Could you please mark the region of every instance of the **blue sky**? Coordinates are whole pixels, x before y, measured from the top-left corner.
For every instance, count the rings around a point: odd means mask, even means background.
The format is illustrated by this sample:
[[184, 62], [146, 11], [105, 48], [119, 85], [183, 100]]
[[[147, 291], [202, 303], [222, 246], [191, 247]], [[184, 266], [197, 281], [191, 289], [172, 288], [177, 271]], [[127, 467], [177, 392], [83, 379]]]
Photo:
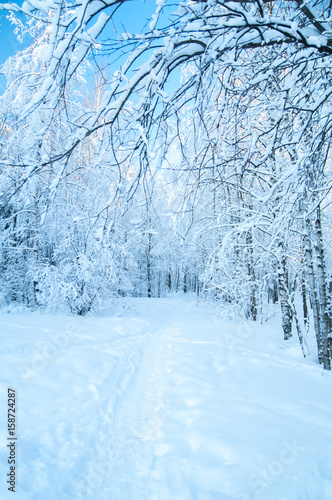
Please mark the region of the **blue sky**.
[[[134, 33], [139, 33], [143, 30], [145, 25], [150, 23], [151, 15], [155, 12], [156, 6], [156, 0], [133, 0], [126, 3], [119, 8], [114, 17], [114, 22], [117, 30], [121, 33], [125, 32]], [[13, 55], [30, 42], [27, 39], [24, 44], [19, 43], [13, 32], [14, 27], [7, 18], [7, 14], [0, 10], [0, 67], [5, 62], [8, 57]], [[121, 63], [123, 64], [125, 57], [122, 57], [120, 61], [116, 62], [106, 56], [98, 58], [99, 62], [107, 63], [111, 63], [110, 68], [111, 73], [117, 69]], [[162, 23], [168, 26], [171, 13], [175, 11], [176, 7], [173, 3], [172, 7], [168, 7], [162, 17]], [[102, 35], [102, 39], [109, 37], [114, 39], [114, 33], [112, 23], [109, 23]], [[5, 83], [0, 75], [0, 89], [4, 87]], [[17, 4], [22, 5], [24, 0], [16, 0]], [[0, 3], [5, 3], [9, 0], [0, 0]], [[22, 15], [21, 17], [23, 21], [26, 17]], [[179, 76], [174, 79], [178, 80]]]
[[[21, 49], [22, 45], [18, 42], [16, 37], [13, 32], [13, 26], [7, 18], [7, 14], [2, 10], [0, 13], [0, 48], [1, 46], [0, 55], [0, 65], [2, 65], [8, 57], [14, 54]], [[19, 5], [23, 5], [23, 0], [18, 0], [15, 2]], [[6, 3], [7, 1], [3, 1], [1, 0], [0, 3]]]
[[[118, 11], [114, 18], [117, 28], [121, 33], [125, 31], [130, 32], [140, 32], [154, 11], [156, 6], [155, 0], [134, 0], [123, 5]], [[18, 41], [13, 32], [13, 26], [7, 18], [6, 12], [0, 11], [0, 44], [1, 48], [0, 53], [0, 65], [2, 65], [8, 57], [14, 54], [23, 47]], [[23, 0], [15, 0], [18, 5], [23, 5]], [[175, 8], [174, 6], [169, 9], [169, 14]], [[0, 0], [0, 3], [5, 3], [9, 0]], [[164, 18], [167, 23], [168, 12], [164, 17]], [[107, 31], [104, 31], [103, 37], [107, 36]], [[110, 32], [110, 36], [115, 34]], [[21, 19], [25, 19], [23, 15]], [[113, 31], [111, 27], [109, 31]]]

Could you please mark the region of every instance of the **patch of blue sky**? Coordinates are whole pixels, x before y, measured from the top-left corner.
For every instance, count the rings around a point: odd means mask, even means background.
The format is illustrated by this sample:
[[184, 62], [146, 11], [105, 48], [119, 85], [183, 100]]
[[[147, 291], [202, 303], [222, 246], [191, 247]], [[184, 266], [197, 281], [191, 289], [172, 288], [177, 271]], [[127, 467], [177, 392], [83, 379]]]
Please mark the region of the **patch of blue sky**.
[[[124, 44], [122, 49], [114, 51], [114, 42], [119, 49], [118, 38], [125, 33], [134, 34], [139, 34], [148, 31], [152, 16], [156, 10], [158, 0], [133, 0], [126, 2], [116, 9], [112, 16], [112, 20], [106, 26], [99, 38], [101, 44], [100, 49], [91, 51], [90, 58], [92, 63], [90, 74], [87, 74], [88, 81], [94, 84], [96, 67], [108, 67], [108, 74], [109, 76], [122, 67], [126, 60], [132, 48], [130, 44]], [[8, 14], [4, 11], [0, 11], [0, 68], [9, 57], [28, 46], [31, 41], [27, 35], [21, 43], [14, 32], [15, 26], [11, 22]], [[172, 2], [167, 2], [160, 14], [156, 29], [160, 29], [169, 26], [175, 21], [175, 17], [171, 15], [177, 8], [177, 4]], [[171, 93], [179, 81], [180, 75], [176, 70], [176, 74], [172, 77], [167, 85], [166, 92]], [[5, 78], [0, 69], [0, 90], [4, 90], [6, 82]], [[16, 14], [24, 23], [25, 15]], [[135, 66], [137, 68], [143, 60], [137, 59]], [[114, 12], [114, 7], [109, 7], [107, 14]], [[15, 3], [21, 6], [24, 0], [16, 0]], [[1, 4], [6, 2], [0, 1]]]

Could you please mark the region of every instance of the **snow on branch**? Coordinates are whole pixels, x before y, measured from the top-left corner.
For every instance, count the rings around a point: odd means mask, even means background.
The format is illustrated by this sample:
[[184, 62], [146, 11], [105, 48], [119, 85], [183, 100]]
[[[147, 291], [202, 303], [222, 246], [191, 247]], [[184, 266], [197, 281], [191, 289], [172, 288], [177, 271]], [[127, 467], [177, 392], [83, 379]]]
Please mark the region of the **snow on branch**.
[[[158, 20], [167, 1], [157, 1], [155, 11], [151, 13], [151, 22], [143, 33], [120, 39], [113, 43], [113, 51], [122, 54], [126, 47], [129, 51], [128, 58], [121, 69], [115, 73], [111, 85], [104, 93], [101, 108], [85, 122], [73, 139], [68, 151], [72, 151], [75, 145], [101, 127], [113, 125], [130, 99], [134, 99], [136, 112], [132, 113], [132, 122], [141, 122], [156, 112], [158, 102], [166, 102], [162, 97], [163, 89], [174, 69], [191, 61], [196, 61], [196, 77], [191, 80], [193, 85], [219, 60], [231, 65], [236, 64], [236, 55], [243, 51], [250, 51], [284, 44], [294, 47], [295, 53], [304, 48], [310, 48], [320, 56], [330, 56], [332, 52], [330, 21], [323, 19], [325, 3], [304, 2], [300, 0], [285, 3], [260, 1], [230, 1], [210, 0], [206, 2], [194, 2], [190, 0], [181, 3], [170, 24], [159, 27]], [[46, 71], [42, 81], [38, 81], [34, 95], [23, 111], [22, 119], [43, 103], [47, 102], [54, 107], [61, 98], [68, 82], [98, 43], [102, 44], [101, 35], [112, 20], [115, 12], [130, 0], [85, 0], [64, 2], [59, 0], [27, 0], [21, 8], [14, 3], [1, 4], [0, 9], [21, 12], [39, 17], [52, 25]], [[173, 94], [172, 106], [176, 105], [176, 97], [182, 94], [179, 86]], [[188, 82], [184, 88], [188, 90]]]

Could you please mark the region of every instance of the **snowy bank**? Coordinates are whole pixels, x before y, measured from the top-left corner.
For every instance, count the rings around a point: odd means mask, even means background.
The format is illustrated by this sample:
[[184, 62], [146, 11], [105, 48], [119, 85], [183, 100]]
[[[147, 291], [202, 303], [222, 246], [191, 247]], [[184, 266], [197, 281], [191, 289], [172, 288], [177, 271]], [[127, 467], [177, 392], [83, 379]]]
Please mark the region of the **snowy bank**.
[[103, 317], [52, 316], [35, 313], [1, 315], [1, 458], [1, 498], [13, 498], [4, 479], [8, 471], [7, 422], [7, 387], [15, 388], [17, 395], [17, 497], [21, 500], [65, 500], [69, 499], [130, 500], [326, 500], [332, 499], [332, 375], [318, 367], [315, 354], [304, 361], [295, 338], [286, 348], [276, 321], [263, 324], [227, 322], [217, 317], [212, 307], [191, 299], [130, 299], [121, 301], [116, 314]]

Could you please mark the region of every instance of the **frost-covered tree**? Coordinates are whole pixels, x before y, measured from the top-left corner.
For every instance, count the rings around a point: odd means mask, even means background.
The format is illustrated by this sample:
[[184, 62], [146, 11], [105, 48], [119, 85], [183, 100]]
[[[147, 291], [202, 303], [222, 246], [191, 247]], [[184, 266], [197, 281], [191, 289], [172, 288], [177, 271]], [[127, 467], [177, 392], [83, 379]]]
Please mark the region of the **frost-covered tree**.
[[[161, 168], [174, 141], [183, 158], [176, 166], [183, 176], [184, 213], [193, 215], [178, 261], [177, 274], [182, 273], [183, 288], [187, 287], [189, 272], [198, 263], [196, 255], [204, 255], [205, 289], [239, 306], [254, 320], [263, 304], [264, 291], [273, 291], [273, 301], [279, 300], [285, 339], [290, 336], [294, 320], [301, 339], [294, 294], [301, 286], [304, 304], [310, 291], [320, 362], [330, 369], [331, 308], [327, 291], [330, 272], [326, 265], [324, 227], [325, 202], [331, 187], [330, 166], [331, 111], [328, 103], [332, 92], [331, 79], [332, 38], [331, 31], [331, 4], [325, 0], [267, 1], [184, 0], [176, 5], [174, 15], [167, 19], [166, 11], [174, 2], [158, 0], [150, 20], [141, 33], [123, 33], [123, 28], [116, 25], [116, 15], [130, 6], [129, 0], [111, 0], [47, 1], [27, 0], [21, 8], [13, 3], [1, 4], [0, 9], [23, 12], [34, 22], [45, 24], [46, 46], [43, 69], [30, 77], [31, 98], [20, 114], [20, 123], [49, 114], [49, 126], [39, 128], [42, 145], [51, 127], [59, 128], [56, 121], [60, 115], [67, 140], [55, 141], [36, 163], [35, 156], [10, 153], [6, 160], [13, 168], [24, 168], [30, 178], [42, 172], [47, 177], [45, 193], [46, 206], [56, 196], [81, 153], [89, 144], [107, 143], [118, 178], [116, 186], [116, 207], [129, 207], [139, 190], [139, 181], [148, 182], [151, 170]], [[88, 60], [97, 51], [122, 60], [112, 77], [106, 80], [96, 109], [74, 99], [75, 114], [65, 109], [72, 83]], [[137, 228], [145, 250], [144, 259], [138, 255], [139, 267], [145, 266], [148, 293], [152, 294], [152, 276], [160, 276], [160, 217], [153, 217], [153, 203], [149, 196], [144, 203], [145, 214]], [[28, 181], [7, 176], [2, 208], [9, 206]], [[179, 84], [174, 76], [176, 68], [185, 68], [186, 76]], [[190, 129], [185, 135], [182, 128], [184, 114]], [[126, 174], [130, 162], [133, 174]], [[191, 257], [180, 263], [187, 252]], [[199, 224], [200, 216], [207, 224]]]

